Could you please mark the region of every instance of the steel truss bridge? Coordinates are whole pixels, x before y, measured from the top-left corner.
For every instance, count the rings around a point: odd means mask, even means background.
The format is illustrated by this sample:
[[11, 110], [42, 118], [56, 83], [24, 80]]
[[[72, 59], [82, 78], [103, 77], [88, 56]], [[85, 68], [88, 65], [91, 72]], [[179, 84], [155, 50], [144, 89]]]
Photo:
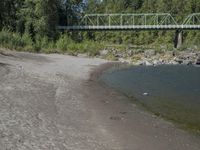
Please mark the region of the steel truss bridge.
[[82, 17], [81, 21], [77, 24], [70, 25], [64, 26], [58, 26], [58, 29], [63, 30], [79, 30], [77, 31], [84, 30], [91, 30], [142, 30], [200, 30], [200, 13], [196, 13], [188, 15], [181, 23], [178, 23], [171, 14], [167, 13], [149, 13], [145, 14], [86, 14], [86, 15]]

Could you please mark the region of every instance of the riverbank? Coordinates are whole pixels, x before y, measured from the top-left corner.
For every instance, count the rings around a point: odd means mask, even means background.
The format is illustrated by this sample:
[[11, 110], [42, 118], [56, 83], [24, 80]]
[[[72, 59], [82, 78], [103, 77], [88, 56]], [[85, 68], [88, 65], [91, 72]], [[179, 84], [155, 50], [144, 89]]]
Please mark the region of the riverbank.
[[183, 51], [174, 49], [175, 50], [164, 49], [158, 50], [160, 51], [153, 49], [145, 49], [131, 48], [122, 50], [110, 48], [109, 49], [105, 49], [101, 51], [100, 52], [100, 57], [109, 59], [119, 61], [123, 63], [127, 63], [133, 65], [155, 66], [160, 65], [176, 65], [180, 64], [189, 65], [200, 65], [200, 51], [197, 49], [188, 49]]
[[167, 150], [171, 149], [182, 150], [200, 150], [199, 138], [184, 131], [176, 128], [173, 124], [155, 116], [145, 112], [129, 101], [126, 97], [95, 80], [105, 69], [114, 65], [108, 61], [96, 58], [90, 58], [76, 57], [65, 55], [52, 54], [48, 55], [44, 54], [35, 54], [15, 52], [0, 53], [0, 108], [0, 146], [4, 149], [27, 150], [25, 149], [42, 150], [48, 150], [50, 149], [61, 150], [134, 150], [148, 149], [150, 150]]

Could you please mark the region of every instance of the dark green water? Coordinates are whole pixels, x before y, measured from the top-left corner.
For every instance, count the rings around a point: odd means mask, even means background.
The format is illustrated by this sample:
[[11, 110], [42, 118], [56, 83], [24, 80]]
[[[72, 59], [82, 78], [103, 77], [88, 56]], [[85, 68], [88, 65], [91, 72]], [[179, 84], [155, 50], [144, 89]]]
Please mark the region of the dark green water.
[[107, 84], [112, 87], [113, 87], [127, 95], [134, 97], [133, 100], [155, 114], [163, 117], [169, 120], [171, 120], [181, 125], [186, 128], [191, 129], [195, 131], [200, 132], [200, 67], [188, 66], [183, 66], [169, 66], [147, 67], [143, 66], [133, 67], [128, 68], [119, 70], [109, 71], [102, 75], [101, 79]]

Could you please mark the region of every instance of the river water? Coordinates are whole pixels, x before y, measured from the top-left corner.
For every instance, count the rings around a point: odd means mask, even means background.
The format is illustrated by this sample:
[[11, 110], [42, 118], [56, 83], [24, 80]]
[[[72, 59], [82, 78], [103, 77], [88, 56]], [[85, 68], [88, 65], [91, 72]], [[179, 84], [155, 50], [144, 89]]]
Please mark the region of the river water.
[[144, 108], [152, 112], [157, 115], [165, 118], [169, 120], [173, 121], [186, 128], [191, 129], [195, 131], [200, 132], [200, 67], [180, 65], [178, 66], [169, 66], [164, 66], [148, 67], [142, 66], [132, 67], [109, 71], [102, 75], [100, 79], [107, 84], [112, 87], [116, 89], [130, 97], [135, 102]]

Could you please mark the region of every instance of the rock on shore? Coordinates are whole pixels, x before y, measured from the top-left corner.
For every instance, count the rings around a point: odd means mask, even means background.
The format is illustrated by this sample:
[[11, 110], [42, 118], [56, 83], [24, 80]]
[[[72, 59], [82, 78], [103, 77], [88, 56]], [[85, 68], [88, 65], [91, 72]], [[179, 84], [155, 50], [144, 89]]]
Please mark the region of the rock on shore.
[[175, 65], [179, 64], [190, 65], [200, 65], [200, 52], [196, 50], [197, 51], [192, 50], [182, 51], [172, 50], [174, 51], [161, 51], [157, 52], [156, 50], [152, 49], [142, 51], [132, 50], [123, 50], [112, 49], [108, 50], [104, 50], [100, 52], [100, 57], [105, 58], [109, 55], [113, 56], [116, 60], [121, 61], [119, 62], [127, 63], [135, 65], [144, 65], [148, 66], [155, 65], [153, 66], [166, 64]]

